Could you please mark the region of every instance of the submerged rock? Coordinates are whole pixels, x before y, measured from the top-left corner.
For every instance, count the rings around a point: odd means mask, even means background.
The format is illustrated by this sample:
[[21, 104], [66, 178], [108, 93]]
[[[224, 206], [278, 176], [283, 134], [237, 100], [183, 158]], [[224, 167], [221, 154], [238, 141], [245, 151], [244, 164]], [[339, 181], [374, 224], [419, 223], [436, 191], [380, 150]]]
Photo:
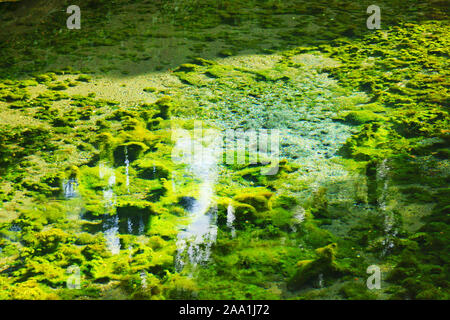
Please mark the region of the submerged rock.
[[273, 194], [270, 192], [261, 192], [259, 193], [248, 193], [239, 195], [235, 197], [234, 198], [235, 201], [252, 206], [255, 210], [260, 211], [266, 211], [271, 209], [271, 205], [270, 200]]
[[166, 120], [170, 118], [170, 111], [172, 107], [172, 105], [169, 97], [163, 97], [155, 102], [154, 106], [156, 106], [158, 111], [153, 117], [154, 118], [161, 118], [164, 120]]
[[347, 113], [344, 117], [344, 121], [351, 124], [358, 125], [371, 122], [381, 121], [385, 120], [385, 118], [371, 111], [361, 110], [357, 110], [359, 111], [352, 111]]
[[114, 156], [115, 165], [117, 166], [121, 166], [125, 164], [126, 158], [127, 156], [130, 163], [138, 159], [139, 156], [149, 148], [144, 144], [139, 142], [130, 142], [128, 143], [122, 144], [116, 147], [113, 154]]
[[240, 203], [236, 202], [234, 205], [234, 214], [235, 216], [234, 225], [239, 228], [243, 228], [245, 224], [251, 222], [255, 222], [257, 218], [257, 213], [256, 209], [252, 206], [248, 204]]
[[151, 215], [155, 213], [151, 206], [145, 206], [140, 203], [138, 204], [128, 203], [130, 204], [124, 204], [121, 206], [117, 207], [117, 213], [119, 217], [119, 233], [124, 234], [143, 234], [148, 227], [150, 221]]
[[288, 285], [289, 289], [293, 290], [297, 290], [310, 281], [317, 278], [321, 274], [325, 275], [335, 273], [338, 269], [335, 263], [335, 256], [337, 247], [337, 243], [333, 243], [324, 247], [316, 249], [317, 258], [313, 260], [302, 260], [297, 263], [296, 267], [297, 269], [293, 277], [289, 280]]
[[108, 232], [113, 226], [119, 234], [130, 234], [139, 235], [144, 233], [149, 227], [151, 216], [157, 214], [151, 202], [141, 201], [132, 202], [130, 201], [122, 201], [117, 204], [115, 213], [111, 214], [106, 214], [96, 215], [91, 212], [84, 213], [83, 218], [83, 229], [91, 233], [96, 233], [101, 231]]
[[147, 179], [149, 180], [165, 178], [166, 180], [169, 176], [169, 171], [166, 167], [159, 163], [155, 161], [150, 161], [147, 160], [143, 161], [139, 161], [138, 166], [138, 172], [137, 176], [142, 179]]
[[188, 211], [192, 211], [197, 201], [194, 197], [187, 196], [183, 196], [179, 198], [178, 203], [180, 205], [186, 210]]

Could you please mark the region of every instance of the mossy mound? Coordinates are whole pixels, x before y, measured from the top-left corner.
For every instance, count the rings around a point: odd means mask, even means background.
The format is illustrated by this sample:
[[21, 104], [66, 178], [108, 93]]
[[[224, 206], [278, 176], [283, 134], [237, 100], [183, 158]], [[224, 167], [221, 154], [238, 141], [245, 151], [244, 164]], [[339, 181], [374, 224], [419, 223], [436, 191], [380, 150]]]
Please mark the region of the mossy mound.
[[[138, 2], [89, 1], [82, 37], [73, 37], [73, 32], [59, 29], [64, 22], [61, 13], [48, 8], [48, 16], [27, 14], [44, 19], [36, 31], [31, 20], [24, 23], [4, 6], [6, 38], [2, 42], [0, 93], [0, 223], [0, 299], [194, 299], [218, 299], [342, 298], [351, 299], [374, 298], [355, 277], [366, 278], [365, 267], [370, 263], [382, 263], [389, 268], [387, 297], [406, 299], [448, 299], [449, 219], [448, 168], [449, 121], [448, 108], [448, 30], [447, 19], [442, 1], [425, 4], [416, 11], [414, 1], [389, 2], [390, 11], [383, 10], [383, 30], [368, 30], [348, 21], [365, 21], [367, 4], [354, 2], [260, 1], [256, 2], [200, 0], [197, 6], [183, 0], [171, 5], [164, 1]], [[287, 129], [280, 142], [282, 156], [302, 164], [298, 166], [280, 160], [278, 173], [264, 176], [261, 158], [257, 164], [219, 165], [214, 190], [217, 196], [217, 238], [203, 246], [211, 249], [211, 259], [195, 272], [195, 279], [174, 271], [178, 227], [187, 210], [201, 202], [202, 192], [192, 191], [201, 184], [196, 177], [171, 163], [170, 125], [180, 120], [174, 117], [209, 120], [226, 129]], [[118, 102], [95, 99], [95, 93], [70, 95], [74, 91], [95, 90], [98, 95], [112, 95], [118, 92], [102, 91], [104, 80], [128, 81], [127, 74], [138, 82], [140, 96], [117, 107]], [[82, 276], [82, 290], [66, 289], [67, 269], [73, 264], [79, 265]], [[69, 67], [42, 73], [49, 64], [69, 63], [95, 69], [93, 79]], [[111, 28], [99, 26], [106, 11], [113, 20], [131, 15], [138, 20], [110, 24]], [[77, 180], [77, 195], [61, 194], [61, 184], [70, 179]], [[173, 39], [183, 57], [164, 55], [166, 39]], [[188, 57], [184, 53], [205, 56], [227, 57], [218, 61]], [[352, 273], [351, 277], [333, 278], [345, 265]], [[119, 68], [123, 70], [119, 80], [106, 72]], [[412, 230], [404, 228], [409, 219], [419, 219]], [[121, 249], [110, 253], [111, 236]], [[389, 239], [389, 255], [380, 255]], [[179, 60], [193, 60], [174, 69]], [[285, 283], [290, 281], [293, 292], [285, 289]], [[329, 242], [339, 242], [339, 253], [333, 246]], [[291, 50], [284, 51], [301, 42], [303, 46]], [[219, 24], [233, 25], [231, 32]], [[51, 48], [44, 56], [39, 48]], [[346, 141], [337, 158], [334, 153]], [[349, 170], [342, 174], [339, 163]], [[156, 77], [149, 70], [161, 70]], [[228, 214], [236, 219], [229, 225]], [[161, 21], [164, 29], [154, 28]], [[261, 189], [273, 191], [273, 197]]]
[[356, 125], [360, 125], [366, 123], [380, 121], [386, 120], [383, 117], [371, 111], [352, 111], [350, 112], [349, 112], [343, 117], [345, 122]]
[[151, 216], [157, 214], [151, 203], [139, 202], [123, 202], [117, 205], [116, 211], [119, 217], [119, 232], [123, 234], [129, 233], [130, 234], [143, 234], [149, 227]]
[[308, 282], [314, 279], [315, 280], [320, 274], [327, 275], [335, 273], [338, 269], [335, 263], [335, 259], [337, 244], [333, 243], [324, 247], [316, 249], [317, 258], [313, 260], [302, 260], [296, 263], [296, 269], [297, 269], [295, 273], [288, 283], [291, 290], [297, 290], [299, 289]]
[[235, 218], [234, 225], [238, 228], [242, 229], [243, 228], [248, 224], [256, 221], [257, 217], [257, 213], [256, 209], [252, 206], [248, 204], [240, 203], [234, 203], [234, 212]]
[[129, 143], [122, 144], [116, 147], [113, 152], [115, 166], [122, 166], [126, 165], [125, 162], [127, 158], [130, 163], [138, 159], [140, 155], [149, 148], [144, 144], [139, 142], [127, 142]]
[[150, 180], [157, 179], [168, 179], [170, 174], [169, 169], [159, 162], [145, 159], [143, 159], [136, 162], [137, 168], [137, 176], [142, 179], [146, 179]]
[[160, 118], [164, 120], [166, 120], [170, 118], [172, 105], [170, 97], [163, 97], [156, 101], [154, 104], [157, 110], [153, 118]]
[[267, 211], [271, 209], [271, 204], [270, 200], [273, 195], [271, 192], [260, 192], [258, 193], [253, 193], [241, 194], [234, 197], [234, 201], [238, 202], [252, 206], [255, 210], [260, 212]]

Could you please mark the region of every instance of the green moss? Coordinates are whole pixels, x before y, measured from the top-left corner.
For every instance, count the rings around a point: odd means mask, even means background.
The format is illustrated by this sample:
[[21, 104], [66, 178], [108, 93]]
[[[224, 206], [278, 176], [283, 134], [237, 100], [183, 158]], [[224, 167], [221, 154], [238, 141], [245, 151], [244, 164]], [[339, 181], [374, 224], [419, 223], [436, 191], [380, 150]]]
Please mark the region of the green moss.
[[57, 79], [55, 74], [53, 73], [50, 73], [46, 74], [42, 74], [35, 76], [36, 81], [39, 83], [48, 83], [52, 81]]
[[47, 292], [43, 289], [43, 286], [38, 284], [36, 280], [31, 280], [16, 284], [11, 291], [11, 299], [16, 300], [58, 300], [58, 296], [56, 294]]
[[349, 138], [339, 152], [343, 155], [353, 158], [360, 161], [366, 161], [374, 159], [384, 159], [393, 153], [393, 149], [388, 145], [391, 140], [397, 139], [397, 145], [394, 145], [395, 149], [403, 149], [408, 146], [408, 142], [404, 141], [394, 133], [375, 123], [369, 123], [363, 125], [360, 132]]
[[185, 277], [181, 276], [178, 274], [171, 274], [169, 273], [163, 289], [166, 293], [168, 298], [173, 299], [194, 299], [197, 295], [198, 287], [192, 279]]
[[107, 249], [106, 245], [103, 243], [95, 243], [93, 244], [89, 244], [84, 247], [81, 252], [85, 258], [89, 260], [103, 258], [107, 258], [111, 256], [110, 252]]
[[26, 240], [33, 249], [38, 253], [43, 254], [56, 251], [61, 244], [68, 239], [69, 235], [61, 229], [53, 228], [47, 230], [41, 231], [34, 234], [28, 238]]
[[266, 211], [271, 209], [271, 204], [270, 200], [273, 194], [270, 192], [262, 192], [258, 193], [251, 193], [238, 195], [234, 197], [234, 200], [241, 203], [247, 204], [253, 207], [255, 210], [260, 211]]
[[26, 87], [33, 86], [37, 86], [38, 84], [38, 82], [34, 80], [30, 79], [28, 80], [24, 80], [19, 83], [19, 87], [23, 88]]
[[308, 282], [312, 280], [317, 278], [320, 274], [327, 275], [335, 273], [338, 270], [334, 260], [335, 260], [336, 251], [337, 245], [334, 243], [325, 247], [316, 249], [317, 258], [313, 260], [302, 260], [296, 263], [296, 269], [297, 269], [295, 273], [288, 283], [288, 286], [293, 290], [299, 289]]
[[296, 197], [284, 194], [281, 194], [273, 199], [273, 207], [280, 207], [284, 209], [289, 209], [293, 207], [298, 204], [299, 201], [298, 200]]
[[162, 118], [158, 118], [154, 119], [148, 120], [147, 125], [147, 129], [150, 130], [156, 130], [161, 128], [161, 124], [163, 120]]
[[[42, 93], [37, 96], [36, 100], [40, 102], [44, 102], [45, 100], [52, 101], [58, 101], [66, 99], [70, 98], [69, 97], [66, 93], [58, 92], [49, 91]], [[65, 85], [66, 84], [62, 85], [65, 86]]]
[[[5, 101], [7, 122], [32, 119], [43, 126], [0, 126], [0, 175], [1, 219], [13, 220], [22, 230], [14, 232], [10, 223], [0, 225], [1, 258], [7, 258], [10, 265], [0, 276], [0, 298], [35, 299], [68, 298], [132, 298], [139, 299], [184, 298], [228, 299], [329, 298], [337, 290], [346, 299], [374, 299], [360, 283], [344, 282], [344, 286], [327, 287], [337, 264], [362, 273], [365, 261], [356, 258], [355, 250], [375, 259], [374, 247], [383, 240], [384, 217], [371, 212], [381, 195], [379, 186], [385, 182], [390, 190], [399, 187], [398, 204], [436, 205], [416, 234], [400, 229], [391, 254], [383, 258], [394, 268], [389, 281], [395, 284], [385, 291], [394, 298], [433, 299], [448, 298], [448, 198], [445, 160], [448, 156], [447, 33], [447, 25], [433, 19], [445, 17], [441, 5], [408, 11], [408, 25], [401, 22], [402, 15], [395, 15], [396, 27], [391, 27], [392, 15], [384, 16], [385, 30], [367, 32], [347, 22], [366, 18], [364, 4], [352, 3], [350, 12], [340, 10], [330, 29], [322, 15], [335, 10], [334, 4], [266, 1], [243, 6], [235, 0], [217, 4], [208, 0], [194, 11], [164, 6], [164, 17], [176, 22], [172, 32], [144, 32], [144, 38], [177, 38], [180, 26], [193, 52], [210, 52], [203, 44], [220, 38], [227, 49], [218, 53], [222, 56], [236, 55], [243, 48], [258, 52], [275, 52], [274, 60], [281, 59], [274, 67], [237, 67], [199, 58], [174, 70], [174, 74], [188, 85], [161, 92], [173, 96], [152, 104], [115, 106], [117, 102], [97, 100], [93, 96], [70, 96], [60, 92], [48, 91], [30, 100], [30, 93], [38, 92], [42, 87], [25, 90], [39, 82], [60, 90], [79, 83], [48, 73], [36, 76], [35, 80], [1, 80], [0, 100]], [[342, 95], [345, 91], [364, 90], [369, 98], [339, 99], [329, 110], [341, 109], [338, 119], [358, 126], [341, 151], [350, 174], [342, 178], [327, 179], [327, 189], [320, 187], [322, 180], [309, 181], [309, 163], [296, 174], [296, 166], [280, 162], [279, 174], [272, 176], [260, 175], [262, 166], [243, 165], [224, 166], [215, 190], [218, 196], [218, 240], [212, 247], [211, 263], [203, 265], [193, 279], [172, 273], [180, 217], [187, 213], [174, 204], [177, 198], [198, 185], [182, 168], [174, 168], [169, 159], [172, 145], [167, 133], [173, 113], [181, 117], [202, 117], [226, 123], [226, 117], [235, 114], [237, 128], [255, 125], [244, 117], [252, 103], [223, 107], [227, 98], [236, 96], [259, 102], [280, 88], [292, 86], [299, 94], [286, 98], [283, 90], [275, 111], [292, 99], [298, 105], [317, 96], [328, 101], [330, 97], [307, 79], [323, 77], [316, 69], [327, 73], [346, 88], [337, 90], [330, 81], [331, 95]], [[123, 248], [131, 248], [114, 256], [109, 253], [101, 231], [94, 236], [80, 231], [91, 222], [65, 218], [65, 214], [75, 215], [80, 211], [100, 217], [105, 213], [104, 193], [113, 172], [117, 180], [112, 188], [117, 201], [110, 211], [124, 217], [152, 215], [151, 228], [143, 235], [128, 234], [122, 224], [120, 239]], [[70, 53], [74, 47], [63, 33], [53, 36], [54, 26], [48, 23], [37, 45], [18, 47], [14, 41], [5, 42], [2, 74], [29, 68], [44, 70], [47, 62], [65, 61], [51, 54], [47, 59], [32, 59], [34, 64], [22, 62], [36, 57], [35, 47], [54, 48], [57, 54]], [[119, 48], [120, 59], [136, 63], [153, 55], [142, 53], [148, 46], [133, 38], [134, 23], [121, 29], [90, 35], [89, 28], [84, 31], [86, 37], [77, 37], [76, 47], [110, 45], [125, 40], [135, 42], [133, 52], [127, 52], [126, 46]], [[255, 21], [264, 28], [276, 27], [277, 43], [261, 42], [256, 31], [252, 40], [218, 29], [205, 29], [225, 23], [240, 28], [243, 21]], [[70, 263], [80, 264], [83, 274], [83, 290], [64, 290], [63, 269]], [[351, 173], [362, 173], [361, 186], [368, 179], [369, 205], [363, 198], [355, 204], [346, 189], [355, 178]], [[79, 180], [80, 198], [59, 200], [60, 184], [64, 177]], [[326, 248], [311, 250], [336, 240], [326, 228], [333, 231], [347, 225], [352, 228], [339, 241], [339, 256]], [[272, 57], [242, 55], [228, 61], [253, 65]], [[302, 294], [284, 292], [284, 283], [295, 274]], [[234, 207], [236, 234], [225, 228], [228, 205]], [[377, 181], [377, 169], [385, 158], [389, 168], [387, 181]], [[325, 287], [318, 291], [305, 286], [317, 280], [320, 270], [325, 276]], [[126, 190], [124, 146], [130, 144], [128, 173], [131, 183]], [[98, 161], [117, 165], [100, 180]], [[173, 189], [168, 180], [173, 172], [187, 181]], [[280, 53], [277, 48], [285, 49], [301, 38], [305, 46]], [[305, 12], [312, 21], [291, 19], [292, 12]], [[108, 3], [101, 1], [89, 6], [103, 12]], [[253, 184], [273, 191], [273, 197], [266, 197]], [[319, 50], [331, 59], [318, 59], [320, 66], [313, 66]], [[140, 70], [119, 65], [131, 75]], [[118, 63], [110, 53], [96, 58], [112, 58], [111, 65]], [[148, 9], [135, 4], [140, 14], [148, 14]], [[11, 79], [28, 79], [26, 74], [15, 74]], [[54, 72], [60, 75], [73, 73], [65, 68]], [[303, 213], [301, 222], [293, 220], [293, 214]], [[291, 85], [298, 79], [305, 79], [304, 86]], [[90, 82], [90, 77], [82, 75], [76, 81]], [[157, 68], [164, 70], [170, 66], [162, 61]], [[81, 167], [79, 172], [70, 169], [57, 173], [71, 166]], [[421, 23], [416, 23], [417, 13], [423, 14]], [[98, 66], [98, 70], [109, 70], [112, 66]], [[141, 271], [148, 285], [144, 289]], [[304, 58], [313, 56], [311, 65]], [[268, 126], [283, 125], [269, 121]], [[310, 196], [317, 183], [320, 188]], [[24, 33], [23, 45], [29, 41]], [[328, 63], [332, 58], [341, 63]]]
[[227, 223], [227, 216], [228, 212], [227, 211], [230, 204], [233, 204], [233, 200], [229, 198], [220, 198], [216, 200], [215, 204], [214, 204], [217, 210], [217, 225], [221, 227], [224, 227]]
[[366, 284], [364, 283], [356, 282], [358, 283], [350, 282], [346, 282], [339, 290], [339, 291], [344, 297], [345, 298], [351, 300], [373, 300], [377, 298], [377, 297], [374, 293], [369, 291]]
[[150, 92], [148, 93], [158, 92], [159, 90], [157, 88], [153, 87], [147, 87], [142, 90], [145, 92]]
[[46, 150], [50, 151], [55, 149], [51, 140], [51, 131], [46, 127], [38, 125], [30, 126], [31, 125], [25, 126], [19, 125], [15, 127], [7, 125], [0, 128], [0, 172], [5, 170], [10, 166], [16, 163], [24, 157], [28, 155], [33, 154], [38, 150]]
[[234, 207], [235, 221], [235, 225], [239, 228], [245, 228], [246, 224], [250, 223], [251, 222], [255, 222], [257, 215], [256, 209], [252, 206], [247, 204], [237, 203], [236, 203]]
[[68, 89], [68, 85], [66, 83], [62, 82], [58, 82], [50, 84], [49, 83], [48, 87], [50, 90], [54, 90], [58, 91], [60, 90], [64, 90]]
[[13, 87], [11, 86], [12, 87], [1, 88], [0, 86], [0, 101], [10, 102], [23, 100], [27, 100], [30, 96], [26, 88]]
[[[153, 112], [152, 113], [151, 117], [154, 119], [160, 118], [164, 120], [166, 120], [170, 118], [172, 106], [172, 102], [170, 97], [168, 96], [164, 96], [156, 101], [155, 103], [151, 104], [145, 104], [141, 106], [145, 109], [149, 109]], [[149, 116], [147, 116], [148, 120]]]
[[[116, 211], [119, 217], [119, 232], [124, 234], [127, 233], [138, 234], [146, 231], [149, 227], [151, 216], [157, 214], [157, 210], [155, 208], [152, 203], [143, 201], [119, 201], [116, 207]], [[138, 229], [142, 228], [143, 230]]]
[[178, 72], [190, 72], [197, 71], [195, 70], [199, 67], [197, 65], [188, 63], [184, 63], [186, 64], [182, 64], [173, 71]]
[[234, 52], [232, 50], [228, 49], [223, 49], [218, 52], [218, 55], [222, 57], [226, 57], [233, 56], [234, 54]]
[[343, 117], [345, 121], [351, 124], [360, 125], [366, 123], [380, 121], [384, 120], [385, 119], [381, 116], [371, 111], [353, 111], [349, 112]]
[[181, 71], [176, 73], [176, 74], [180, 80], [182, 82], [186, 84], [195, 86], [200, 87], [202, 87], [206, 85], [206, 80], [204, 77], [197, 73], [193, 72], [181, 72]]
[[82, 74], [81, 75], [80, 74], [76, 80], [82, 82], [89, 82], [93, 79], [92, 78], [90, 75]]
[[151, 160], [147, 159], [141, 159], [136, 162], [137, 168], [138, 166], [137, 175], [138, 177], [144, 179], [162, 179], [160, 178], [169, 179], [169, 169], [166, 168], [165, 165], [158, 161]]
[[[116, 166], [124, 166], [125, 164], [125, 159], [127, 155], [129, 161], [132, 162], [138, 159], [140, 155], [148, 149], [148, 148], [145, 144], [138, 142], [130, 142], [123, 144], [119, 145], [115, 148], [113, 152], [114, 156], [114, 162]], [[126, 149], [126, 154], [125, 152]]]
[[12, 109], [23, 109], [29, 106], [29, 103], [26, 101], [18, 101], [10, 103], [9, 107]]
[[293, 217], [293, 213], [289, 210], [289, 211], [282, 208], [275, 208], [271, 214], [271, 221], [274, 226], [283, 230], [288, 231], [290, 230], [292, 225], [298, 224], [298, 221], [295, 221]]

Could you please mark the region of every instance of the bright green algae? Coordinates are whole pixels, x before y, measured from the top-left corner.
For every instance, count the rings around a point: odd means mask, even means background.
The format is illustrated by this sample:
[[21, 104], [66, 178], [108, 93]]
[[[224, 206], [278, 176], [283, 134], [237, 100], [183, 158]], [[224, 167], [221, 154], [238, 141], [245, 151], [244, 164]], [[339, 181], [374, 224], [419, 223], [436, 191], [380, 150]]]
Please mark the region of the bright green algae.
[[[238, 299], [448, 299], [448, 127], [448, 24], [437, 21], [404, 24], [354, 39], [342, 38], [330, 43], [276, 51], [276, 63], [265, 68], [234, 66], [232, 62], [195, 59], [172, 70], [183, 85], [147, 91], [157, 92], [158, 102], [125, 106], [115, 101], [96, 99], [94, 95], [68, 95], [67, 88], [92, 80], [90, 75], [67, 69], [39, 73], [24, 80], [1, 80], [0, 99], [10, 114], [0, 129], [0, 195], [3, 202], [1, 209], [0, 297], [4, 299], [175, 299], [179, 298]], [[282, 147], [284, 159], [276, 176], [262, 176], [257, 165], [221, 165], [215, 192], [218, 231], [209, 262], [200, 268], [178, 272], [175, 267], [178, 227], [186, 222], [187, 210], [180, 201], [185, 197], [198, 197], [199, 182], [184, 165], [172, 161], [171, 152], [174, 145], [170, 129], [174, 126], [192, 130], [192, 119], [203, 119], [205, 127], [286, 128], [294, 132]], [[300, 156], [295, 133], [303, 127], [289, 120], [292, 115], [307, 122], [324, 121], [336, 137], [332, 142], [319, 139], [319, 149], [338, 154], [338, 158]], [[143, 233], [120, 232], [118, 236], [122, 250], [112, 255], [100, 223], [111, 213], [125, 211], [149, 218]], [[189, 22], [207, 27], [223, 22], [237, 24], [245, 17], [231, 1], [220, 15], [193, 16]], [[381, 265], [383, 276], [382, 290], [367, 290], [365, 283], [367, 265]], [[78, 264], [82, 275], [81, 289], [66, 289], [67, 267]], [[269, 105], [268, 101], [277, 101], [280, 121], [271, 121], [264, 112]], [[231, 203], [236, 217], [234, 236], [226, 222], [227, 208]], [[76, 196], [63, 199], [67, 181], [77, 181]], [[116, 182], [110, 187], [115, 198], [110, 207], [105, 196], [112, 174]], [[99, 47], [118, 40], [110, 35], [100, 42], [96, 34], [94, 39]], [[293, 9], [274, 2], [270, 7], [282, 13]], [[37, 96], [29, 94], [38, 84], [47, 87]], [[183, 182], [174, 189], [171, 179], [183, 176]], [[128, 175], [131, 183], [127, 185], [126, 149], [129, 162]], [[25, 115], [29, 124], [14, 119]], [[319, 4], [308, 10], [323, 12]], [[242, 108], [252, 102], [262, 107]], [[427, 14], [439, 19], [438, 11]], [[265, 93], [273, 93], [273, 100], [269, 100]], [[270, 25], [268, 16], [262, 24]], [[296, 106], [295, 113], [285, 113]], [[60, 52], [70, 49], [61, 45]]]

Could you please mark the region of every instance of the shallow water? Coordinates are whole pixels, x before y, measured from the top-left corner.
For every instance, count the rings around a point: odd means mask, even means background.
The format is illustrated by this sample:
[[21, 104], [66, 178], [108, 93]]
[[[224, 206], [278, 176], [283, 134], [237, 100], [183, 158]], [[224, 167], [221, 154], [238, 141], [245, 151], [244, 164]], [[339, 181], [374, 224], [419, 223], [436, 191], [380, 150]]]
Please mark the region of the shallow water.
[[[168, 2], [126, 1], [82, 5], [82, 30], [66, 29], [60, 1], [26, 7], [26, 2], [0, 3], [1, 44], [0, 71], [0, 299], [258, 299], [448, 299], [448, 183], [449, 171], [447, 87], [448, 69], [448, 18], [442, 2], [381, 1], [381, 30], [368, 28], [366, 2], [253, 1], [249, 2], [199, 0]], [[66, 284], [68, 263], [74, 263], [83, 276], [82, 288], [75, 293]], [[366, 282], [372, 270], [380, 270], [381, 286], [373, 290]]]
[[189, 214], [188, 217], [190, 223], [179, 232], [177, 238], [177, 255], [175, 262], [178, 271], [181, 271], [188, 262], [194, 269], [197, 265], [208, 261], [210, 253], [210, 249], [215, 240], [217, 232], [217, 227], [214, 221], [215, 220], [214, 213], [211, 207], [214, 194], [215, 183], [217, 179], [219, 147], [214, 141], [208, 145], [202, 145], [209, 137], [200, 136], [198, 140], [189, 138], [182, 138], [176, 141], [174, 148], [176, 153], [180, 152], [181, 154], [179, 161], [188, 165], [188, 169], [199, 182], [199, 189], [197, 199], [193, 197], [188, 207]]

